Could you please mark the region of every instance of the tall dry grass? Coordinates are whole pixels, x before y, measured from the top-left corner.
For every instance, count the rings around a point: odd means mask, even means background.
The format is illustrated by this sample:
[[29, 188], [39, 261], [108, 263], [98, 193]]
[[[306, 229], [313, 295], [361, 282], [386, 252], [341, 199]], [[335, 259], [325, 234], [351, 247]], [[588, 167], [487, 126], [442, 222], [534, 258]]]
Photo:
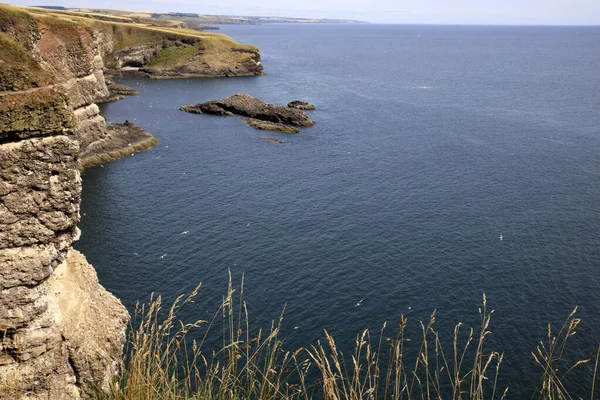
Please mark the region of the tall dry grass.
[[[266, 329], [250, 334], [248, 310], [243, 299], [243, 281], [238, 291], [234, 289], [230, 277], [228, 289], [219, 309], [211, 319], [183, 323], [177, 318], [178, 312], [196, 298], [200, 285], [188, 297], [180, 296], [169, 309], [164, 309], [161, 297], [152, 297], [147, 305], [138, 305], [121, 369], [108, 392], [98, 392], [98, 399], [130, 400], [155, 399], [316, 399], [339, 400], [390, 399], [432, 399], [473, 400], [509, 398], [509, 387], [500, 387], [498, 379], [503, 359], [503, 353], [488, 349], [486, 338], [491, 334], [490, 327], [493, 310], [489, 311], [485, 294], [479, 311], [480, 323], [477, 329], [465, 328], [460, 322], [454, 328], [451, 345], [444, 347], [439, 332], [435, 329], [436, 311], [432, 313], [428, 321], [418, 323], [421, 332], [417, 341], [407, 338], [408, 319], [402, 315], [392, 337], [387, 336], [386, 325], [374, 336], [366, 329], [356, 337], [354, 351], [348, 358], [339, 350], [333, 337], [325, 331], [325, 339], [305, 349], [286, 351], [279, 336], [283, 314]], [[565, 383], [565, 377], [586, 364], [591, 369], [592, 359], [581, 360], [569, 366], [563, 359], [567, 343], [579, 324], [575, 308], [556, 334], [548, 325], [547, 340], [540, 343], [532, 354], [535, 361], [540, 367], [541, 377], [537, 388], [531, 388], [532, 399], [573, 399]], [[594, 360], [593, 375], [590, 382], [590, 400], [600, 398], [595, 382], [600, 352], [600, 346]], [[211, 335], [220, 335], [221, 346], [217, 349], [205, 349]]]
[[[291, 376], [303, 363], [297, 358], [302, 350], [291, 352], [283, 350], [281, 341], [278, 336], [281, 328], [282, 316], [267, 330], [260, 329], [256, 334], [250, 336], [247, 307], [243, 299], [243, 283], [238, 293], [234, 290], [230, 279], [228, 289], [218, 310], [211, 320], [197, 320], [187, 324], [177, 319], [177, 314], [182, 308], [194, 302], [200, 288], [196, 287], [189, 296], [179, 296], [168, 310], [164, 310], [161, 296], [151, 297], [148, 305], [137, 305], [121, 369], [108, 392], [98, 392], [98, 398], [103, 399], [254, 399], [296, 398], [304, 391], [297, 385], [291, 384]], [[211, 335], [221, 335], [222, 344], [219, 349], [205, 349], [205, 344]], [[188, 340], [192, 333], [201, 339]]]

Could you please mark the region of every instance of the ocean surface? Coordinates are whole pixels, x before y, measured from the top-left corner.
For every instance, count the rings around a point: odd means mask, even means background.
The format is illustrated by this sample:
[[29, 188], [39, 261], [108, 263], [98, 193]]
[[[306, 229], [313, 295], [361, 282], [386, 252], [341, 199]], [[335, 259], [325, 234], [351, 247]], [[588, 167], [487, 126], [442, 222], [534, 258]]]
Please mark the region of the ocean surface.
[[[124, 77], [120, 82], [133, 86], [141, 94], [101, 107], [107, 121], [118, 122], [129, 119], [155, 135], [162, 143], [152, 150], [84, 171], [81, 236], [77, 246], [97, 269], [100, 281], [131, 310], [154, 291], [170, 300], [204, 282], [197, 303], [184, 317], [190, 319], [211, 317], [226, 290], [229, 269], [236, 285], [245, 273], [245, 295], [253, 327], [267, 327], [285, 308], [283, 334], [287, 348], [314, 345], [326, 329], [348, 353], [355, 337], [363, 328], [379, 329], [386, 320], [393, 327], [403, 313], [416, 330], [416, 322], [437, 309], [437, 326], [449, 340], [455, 322], [477, 327], [483, 292], [493, 315], [489, 350], [505, 351], [501, 382], [510, 386], [509, 399], [530, 396], [541, 373], [529, 354], [546, 335], [547, 322], [558, 328], [576, 305], [582, 323], [570, 346], [569, 360], [595, 356], [600, 333], [600, 27], [485, 27], [363, 25], [264, 25], [260, 26], [223, 26], [221, 31], [260, 48], [266, 76], [221, 79], [150, 80]], [[238, 118], [189, 114], [177, 110], [182, 105], [223, 98], [238, 92], [247, 92], [268, 102], [284, 104], [297, 99], [313, 102], [318, 109], [309, 113], [317, 124], [297, 136], [254, 130]], [[572, 380], [588, 396], [592, 367], [585, 366]], [[283, 146], [262, 140], [272, 136], [284, 141]]]

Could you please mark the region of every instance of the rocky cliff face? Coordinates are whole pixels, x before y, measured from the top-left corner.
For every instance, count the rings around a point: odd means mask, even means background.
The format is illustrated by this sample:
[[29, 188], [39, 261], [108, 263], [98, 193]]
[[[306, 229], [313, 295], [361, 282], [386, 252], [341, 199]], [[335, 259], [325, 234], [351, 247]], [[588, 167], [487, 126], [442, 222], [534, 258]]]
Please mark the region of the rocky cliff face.
[[117, 369], [121, 356], [129, 316], [122, 303], [99, 285], [94, 269], [71, 245], [79, 238], [78, 227], [81, 187], [80, 168], [120, 157], [154, 146], [158, 141], [149, 134], [129, 123], [108, 126], [94, 102], [114, 98], [107, 87], [103, 71], [106, 66], [115, 69], [134, 62], [145, 68], [147, 74], [159, 76], [216, 76], [261, 74], [258, 50], [254, 46], [240, 45], [225, 36], [196, 36], [114, 24], [40, 10], [28, 10], [0, 5], [0, 398], [21, 399], [77, 399], [107, 385]]
[[[105, 385], [116, 369], [124, 341], [128, 314], [120, 302], [99, 285], [93, 268], [70, 246], [79, 236], [78, 227], [81, 181], [78, 166], [79, 144], [73, 130], [75, 119], [63, 92], [56, 88], [50, 87], [23, 92], [3, 93], [0, 97], [1, 114], [22, 115], [11, 124], [0, 124], [0, 398], [76, 399], [93, 387]], [[19, 122], [28, 116], [31, 124]]]
[[236, 42], [226, 35], [214, 33], [202, 33], [192, 30], [163, 28], [159, 30], [149, 27], [143, 28], [134, 26], [114, 25], [107, 32], [113, 43], [112, 50], [105, 52], [104, 61], [107, 66], [117, 70], [125, 67], [136, 69], [140, 73], [152, 78], [211, 77], [225, 77], [261, 75], [263, 70], [258, 49], [254, 46], [241, 44]]
[[[80, 166], [89, 166], [95, 163], [116, 158], [108, 154], [107, 149], [114, 150], [122, 143], [116, 138], [118, 132], [112, 127], [107, 126], [105, 119], [101, 116], [96, 101], [111, 96], [104, 77], [104, 63], [102, 54], [113, 49], [114, 44], [112, 36], [108, 34], [105, 26], [97, 23], [86, 26], [67, 24], [48, 19], [39, 19], [38, 24], [40, 36], [33, 49], [35, 56], [44, 70], [50, 72], [65, 90], [68, 105], [72, 109], [75, 122], [75, 131], [80, 147]], [[125, 146], [124, 152], [130, 154], [137, 150], [149, 148], [157, 144], [156, 139], [141, 130], [132, 134]], [[136, 148], [127, 149], [129, 143], [137, 144]]]
[[79, 238], [78, 228], [81, 181], [79, 168], [81, 149], [107, 136], [106, 124], [93, 103], [96, 96], [107, 94], [102, 75], [102, 60], [99, 56], [99, 37], [94, 37], [94, 31], [74, 26], [50, 25], [14, 9], [0, 6], [0, 42], [7, 45], [0, 48], [0, 71], [2, 90], [0, 97], [0, 398], [76, 399], [108, 383], [117, 368], [125, 338], [128, 313], [119, 301], [99, 285], [95, 272], [82, 255], [72, 249], [72, 243]]

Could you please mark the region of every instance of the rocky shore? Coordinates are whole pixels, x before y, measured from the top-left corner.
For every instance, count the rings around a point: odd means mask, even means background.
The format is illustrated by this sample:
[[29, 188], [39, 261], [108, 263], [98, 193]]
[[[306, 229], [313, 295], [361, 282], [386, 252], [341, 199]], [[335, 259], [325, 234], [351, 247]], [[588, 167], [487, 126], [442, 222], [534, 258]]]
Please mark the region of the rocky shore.
[[256, 129], [276, 131], [290, 133], [301, 133], [297, 126], [304, 127], [313, 126], [315, 123], [306, 113], [294, 105], [297, 103], [302, 103], [305, 107], [312, 106], [311, 110], [315, 107], [306, 102], [291, 102], [289, 107], [267, 103], [246, 93], [239, 93], [221, 100], [217, 100], [191, 105], [182, 106], [180, 109], [186, 112], [202, 114], [204, 113], [225, 116], [239, 115], [250, 118], [244, 118], [248, 124]]
[[256, 129], [263, 130], [272, 131], [276, 131], [284, 133], [301, 133], [300, 129], [296, 128], [296, 127], [280, 123], [271, 122], [253, 118], [242, 118], [247, 124]]
[[79, 168], [84, 169], [99, 164], [119, 159], [133, 154], [137, 152], [147, 150], [159, 144], [158, 140], [152, 135], [141, 128], [134, 125], [127, 120], [124, 124], [112, 124], [107, 127], [108, 133], [106, 137], [91, 144], [79, 157]]

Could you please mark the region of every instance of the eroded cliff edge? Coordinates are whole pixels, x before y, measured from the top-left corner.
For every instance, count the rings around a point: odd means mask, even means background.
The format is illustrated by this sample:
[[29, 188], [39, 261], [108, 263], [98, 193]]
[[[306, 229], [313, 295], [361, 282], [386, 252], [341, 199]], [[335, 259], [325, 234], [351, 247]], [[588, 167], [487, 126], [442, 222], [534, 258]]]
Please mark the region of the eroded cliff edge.
[[253, 48], [235, 51], [235, 41], [197, 38], [190, 39], [184, 34], [146, 32], [140, 28], [0, 5], [0, 397], [15, 399], [74, 399], [85, 397], [95, 388], [105, 387], [115, 372], [120, 360], [129, 316], [122, 304], [99, 284], [94, 269], [71, 245], [80, 237], [78, 227], [81, 187], [80, 169], [85, 166], [126, 155], [157, 144], [155, 138], [130, 124], [108, 126], [94, 102], [110, 95], [103, 75], [107, 66], [115, 69], [138, 62], [144, 66], [157, 56], [164, 54], [147, 67], [149, 74], [219, 76], [239, 74], [258, 74], [262, 69]]

